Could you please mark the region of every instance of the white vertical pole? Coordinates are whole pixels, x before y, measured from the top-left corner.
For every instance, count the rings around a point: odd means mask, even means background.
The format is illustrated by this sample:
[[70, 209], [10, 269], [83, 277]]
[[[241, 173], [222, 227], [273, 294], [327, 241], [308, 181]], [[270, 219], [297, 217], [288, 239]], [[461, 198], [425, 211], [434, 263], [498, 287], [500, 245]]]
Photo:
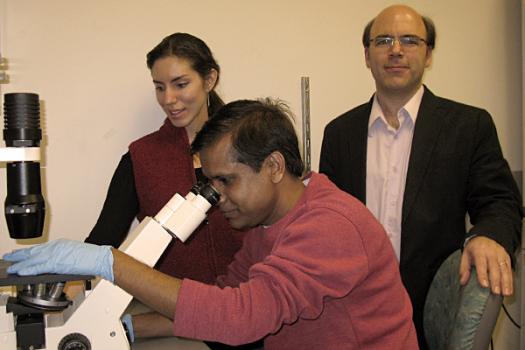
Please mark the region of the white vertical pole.
[[7, 65], [7, 61], [5, 57], [5, 41], [7, 26], [6, 22], [7, 20], [7, 0], [0, 0], [0, 106], [3, 106], [3, 87], [2, 85], [8, 82]]
[[[525, 203], [525, 172], [523, 168], [525, 164], [525, 103], [523, 102], [525, 98], [525, 64], [522, 59], [525, 58], [525, 0], [521, 0], [521, 62], [522, 66], [521, 71], [521, 107], [522, 129], [522, 134], [523, 136], [521, 140], [522, 144], [521, 151], [522, 162], [521, 183], [521, 190], [523, 203]], [[521, 226], [523, 227], [521, 239], [521, 254], [518, 254], [517, 270], [520, 271], [521, 266], [521, 277], [520, 275], [521, 282], [520, 286], [521, 296], [521, 318], [519, 323], [521, 324], [520, 335], [520, 349], [525, 349], [525, 325], [524, 327], [525, 319], [525, 223]]]
[[310, 123], [310, 98], [309, 77], [301, 77], [301, 87], [302, 109], [302, 130], [303, 152], [303, 158], [305, 165], [305, 171], [308, 172], [311, 170], [311, 156]]

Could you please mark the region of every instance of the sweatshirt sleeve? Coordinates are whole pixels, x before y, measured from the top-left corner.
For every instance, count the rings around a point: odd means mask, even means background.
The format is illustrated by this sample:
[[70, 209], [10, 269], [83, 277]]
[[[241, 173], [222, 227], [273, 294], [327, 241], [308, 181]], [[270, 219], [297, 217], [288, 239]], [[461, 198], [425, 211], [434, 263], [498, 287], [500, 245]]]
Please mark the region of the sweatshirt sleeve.
[[[204, 340], [212, 340], [234, 345], [252, 342], [277, 331], [284, 325], [294, 323], [298, 318], [309, 319], [316, 319], [322, 311], [324, 298], [339, 298], [346, 295], [368, 275], [368, 260], [359, 233], [349, 220], [341, 215], [327, 209], [312, 209], [305, 215], [295, 220], [284, 228], [272, 228], [284, 230], [277, 239], [271, 254], [249, 269], [249, 281], [241, 283], [236, 287], [227, 287], [209, 286], [189, 280], [184, 280], [180, 292], [174, 319], [174, 335]], [[256, 243], [256, 240], [246, 241], [243, 250]]]

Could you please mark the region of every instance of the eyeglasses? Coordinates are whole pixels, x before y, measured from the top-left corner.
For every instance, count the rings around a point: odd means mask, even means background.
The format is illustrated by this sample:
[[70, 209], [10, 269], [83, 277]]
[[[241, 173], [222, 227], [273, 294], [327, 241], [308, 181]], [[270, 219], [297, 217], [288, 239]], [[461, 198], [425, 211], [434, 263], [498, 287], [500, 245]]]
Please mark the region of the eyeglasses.
[[417, 47], [422, 43], [427, 44], [426, 40], [423, 39], [418, 36], [414, 35], [405, 35], [398, 37], [389, 36], [385, 35], [381, 35], [369, 40], [378, 48], [382, 48], [385, 49], [393, 47], [396, 40], [399, 42], [400, 46], [406, 49], [413, 49]]

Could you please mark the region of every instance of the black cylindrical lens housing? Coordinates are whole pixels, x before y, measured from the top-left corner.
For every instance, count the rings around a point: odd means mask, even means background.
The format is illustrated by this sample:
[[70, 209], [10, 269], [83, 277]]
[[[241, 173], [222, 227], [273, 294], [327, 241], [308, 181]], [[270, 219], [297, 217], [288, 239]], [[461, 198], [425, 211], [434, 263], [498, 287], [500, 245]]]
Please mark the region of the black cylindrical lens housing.
[[[22, 239], [40, 237], [43, 231], [45, 214], [45, 202], [41, 193], [40, 164], [34, 161], [15, 161], [7, 163], [7, 196], [5, 202], [5, 215], [11, 238]], [[39, 147], [42, 136], [40, 125], [40, 108], [38, 95], [33, 93], [10, 93], [4, 95], [4, 128], [3, 135], [7, 147]]]
[[218, 203], [220, 199], [220, 195], [218, 191], [210, 184], [208, 183], [201, 187], [200, 190], [199, 194], [207, 200], [212, 206]]
[[206, 199], [212, 206], [218, 203], [220, 199], [220, 195], [218, 191], [209, 183], [201, 182], [196, 182], [192, 187], [190, 191], [196, 195], [200, 195]]
[[40, 108], [38, 95], [33, 93], [10, 93], [4, 95], [4, 129], [3, 133], [5, 142], [7, 147], [38, 147], [42, 138], [40, 126]]

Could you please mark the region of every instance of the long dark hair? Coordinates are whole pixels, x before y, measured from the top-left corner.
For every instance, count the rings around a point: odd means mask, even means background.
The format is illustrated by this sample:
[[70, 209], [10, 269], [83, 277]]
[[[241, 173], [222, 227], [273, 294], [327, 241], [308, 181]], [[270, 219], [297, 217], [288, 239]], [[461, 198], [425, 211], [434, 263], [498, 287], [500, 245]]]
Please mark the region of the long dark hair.
[[174, 56], [188, 60], [194, 70], [200, 75], [203, 80], [209, 75], [212, 69], [217, 70], [217, 80], [215, 85], [209, 93], [208, 115], [212, 116], [218, 109], [224, 105], [223, 100], [218, 95], [215, 90], [215, 86], [218, 84], [220, 75], [220, 68], [211, 51], [204, 41], [188, 33], [175, 33], [166, 37], [147, 54], [147, 67], [151, 70], [154, 64], [157, 60], [165, 57]]

